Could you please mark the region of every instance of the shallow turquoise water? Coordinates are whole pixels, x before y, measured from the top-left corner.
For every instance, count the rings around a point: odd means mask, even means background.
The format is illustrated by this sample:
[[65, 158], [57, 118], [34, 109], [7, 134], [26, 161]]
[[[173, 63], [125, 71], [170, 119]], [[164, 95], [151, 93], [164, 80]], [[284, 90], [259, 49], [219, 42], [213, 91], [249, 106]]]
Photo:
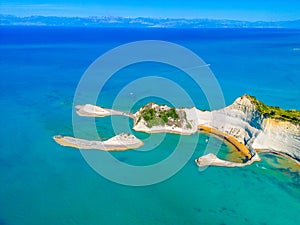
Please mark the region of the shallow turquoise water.
[[[85, 70], [94, 59], [111, 48], [128, 41], [147, 39], [162, 39], [176, 42], [192, 49], [209, 64], [217, 77], [223, 90], [226, 103], [230, 104], [237, 96], [247, 93], [254, 95], [269, 104], [299, 109], [300, 53], [292, 49], [300, 46], [300, 31], [264, 30], [234, 31], [220, 30], [197, 31], [187, 30], [178, 32], [173, 30], [136, 31], [134, 37], [131, 30], [64, 29], [52, 30], [45, 28], [6, 28], [1, 31], [1, 55], [0, 68], [2, 81], [0, 85], [1, 126], [0, 135], [0, 203], [0, 224], [12, 225], [25, 224], [168, 224], [238, 224], [300, 224], [300, 182], [299, 175], [284, 169], [275, 169], [269, 164], [276, 159], [268, 155], [262, 155], [264, 161], [248, 167], [231, 169], [212, 167], [203, 172], [199, 171], [193, 160], [201, 155], [206, 145], [206, 135], [200, 133], [197, 147], [192, 157], [180, 172], [164, 182], [146, 187], [132, 187], [120, 185], [107, 180], [93, 171], [83, 159], [79, 151], [59, 146], [52, 140], [52, 136], [57, 134], [72, 135], [72, 102], [77, 83]], [[109, 107], [114, 96], [122, 85], [135, 77], [157, 74], [171, 77], [166, 71], [173, 72], [172, 77], [180, 83], [181, 74], [166, 66], [148, 63], [124, 69], [105, 89], [99, 104]], [[172, 152], [172, 147], [178, 140], [178, 135], [167, 135], [165, 141], [152, 151], [130, 151], [112, 154], [120, 161], [136, 165], [149, 165], [168, 157]], [[110, 125], [110, 117], [97, 120], [98, 133], [103, 138], [108, 138], [115, 134]], [[207, 108], [207, 103], [199, 90], [189, 89], [198, 108]], [[117, 118], [121, 128], [127, 129], [129, 123], [128, 119]], [[123, 105], [117, 105], [121, 109], [125, 109], [132, 96], [124, 96]], [[147, 140], [148, 136], [144, 134], [133, 133], [139, 137]], [[136, 103], [135, 109], [152, 98]], [[193, 83], [184, 80], [183, 84], [193, 88]], [[223, 145], [220, 154], [228, 151], [228, 146]], [[154, 143], [146, 143], [145, 148]], [[213, 139], [216, 144], [220, 141]]]

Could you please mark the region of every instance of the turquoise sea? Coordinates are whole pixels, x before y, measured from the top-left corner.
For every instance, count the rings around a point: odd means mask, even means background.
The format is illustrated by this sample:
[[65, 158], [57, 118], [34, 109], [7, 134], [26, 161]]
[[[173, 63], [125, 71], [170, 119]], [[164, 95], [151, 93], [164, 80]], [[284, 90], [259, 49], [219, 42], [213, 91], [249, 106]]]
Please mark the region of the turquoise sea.
[[[98, 57], [113, 48], [132, 41], [145, 40], [163, 40], [179, 44], [193, 51], [209, 64], [220, 84], [227, 105], [231, 104], [237, 97], [247, 93], [255, 96], [267, 104], [279, 106], [289, 109], [300, 109], [300, 30], [276, 29], [123, 29], [43, 27], [0, 27], [0, 108], [0, 225], [64, 225], [104, 225], [146, 225], [150, 224], [161, 225], [207, 225], [300, 225], [300, 170], [291, 161], [266, 154], [262, 155], [263, 161], [244, 168], [224, 168], [212, 167], [200, 172], [193, 160], [203, 154], [208, 136], [200, 133], [198, 143], [192, 156], [180, 171], [165, 181], [150, 186], [136, 187], [121, 185], [108, 180], [96, 173], [86, 162], [78, 150], [58, 145], [52, 138], [55, 134], [72, 135], [72, 104], [77, 85], [81, 77], [90, 64]], [[208, 109], [208, 104], [203, 94], [189, 79], [174, 68], [166, 65], [148, 62], [126, 67], [109, 80], [98, 100], [98, 104], [111, 108], [113, 100], [123, 86], [132, 80], [147, 76], [162, 76], [180, 84], [187, 90], [198, 108]], [[170, 155], [179, 139], [179, 135], [169, 134], [164, 136], [160, 134], [148, 135], [134, 132], [128, 128], [131, 123], [128, 119], [117, 117], [118, 129], [131, 132], [145, 141], [144, 151], [131, 151], [111, 153], [116, 159], [129, 164], [142, 166], [160, 162]], [[110, 118], [96, 119], [98, 134], [103, 140], [114, 135]], [[210, 137], [215, 145], [221, 144], [220, 157], [227, 157], [232, 148], [214, 137]], [[133, 106], [133, 111], [151, 100], [164, 104], [165, 100], [149, 96], [140, 100]], [[140, 98], [134, 92], [127, 95], [117, 109], [127, 109], [127, 100]], [[183, 137], [182, 155], [190, 146], [189, 137]], [[155, 83], [148, 83], [142, 91], [147, 94]], [[155, 145], [160, 138], [164, 138], [161, 144]], [[163, 89], [168, 92], [168, 87], [164, 85]]]

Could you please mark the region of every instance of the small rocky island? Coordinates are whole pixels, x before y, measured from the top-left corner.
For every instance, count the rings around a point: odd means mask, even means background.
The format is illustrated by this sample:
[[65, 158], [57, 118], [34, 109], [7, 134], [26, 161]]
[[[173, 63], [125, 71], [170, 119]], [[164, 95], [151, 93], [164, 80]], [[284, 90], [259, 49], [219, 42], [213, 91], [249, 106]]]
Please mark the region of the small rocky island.
[[[84, 105], [76, 106], [77, 114], [81, 116], [100, 117], [115, 115], [120, 115], [129, 117], [134, 120], [133, 130], [138, 131], [152, 133], [164, 132], [185, 135], [189, 135], [199, 132], [209, 132], [229, 142], [239, 151], [244, 154], [246, 159], [245, 163], [237, 163], [225, 161], [217, 158], [217, 156], [210, 154], [201, 157], [195, 160], [199, 167], [213, 165], [217, 166], [238, 167], [245, 166], [260, 160], [257, 152], [269, 152], [286, 156], [300, 162], [300, 111], [296, 110], [285, 110], [278, 107], [268, 106], [263, 103], [252, 96], [244, 95], [235, 100], [234, 103], [222, 109], [211, 111], [204, 111], [194, 108], [173, 108], [166, 105], [159, 105], [154, 103], [150, 103], [138, 110], [135, 114], [122, 112], [88, 104]], [[144, 143], [132, 135], [127, 136], [131, 138], [124, 139], [117, 135], [112, 138], [112, 142], [100, 143], [69, 137], [59, 136], [55, 136], [54, 140], [61, 145], [84, 149], [96, 149], [110, 151], [122, 149], [123, 150], [137, 148]]]
[[134, 114], [135, 120], [133, 130], [151, 133], [166, 132], [171, 133], [175, 133], [185, 135], [189, 135], [195, 133], [197, 130], [197, 125], [195, 120], [188, 120], [186, 110], [184, 109], [180, 109], [172, 108], [166, 105], [160, 105], [153, 103], [149, 103], [143, 107]]
[[53, 137], [56, 142], [63, 146], [74, 147], [74, 148], [92, 150], [116, 151], [123, 151], [125, 150], [138, 148], [142, 146], [143, 142], [135, 137], [134, 135], [122, 133], [122, 134], [117, 135], [105, 141], [92, 141], [66, 136], [57, 135]]

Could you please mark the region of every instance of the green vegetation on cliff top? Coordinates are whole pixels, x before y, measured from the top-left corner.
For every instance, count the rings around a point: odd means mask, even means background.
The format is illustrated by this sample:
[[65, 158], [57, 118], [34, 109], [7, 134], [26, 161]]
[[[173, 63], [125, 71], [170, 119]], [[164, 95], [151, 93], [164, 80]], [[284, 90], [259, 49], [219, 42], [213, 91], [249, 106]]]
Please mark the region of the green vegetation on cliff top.
[[277, 106], [269, 106], [258, 100], [253, 96], [246, 95], [255, 105], [256, 106], [258, 111], [266, 118], [270, 118], [277, 119], [285, 121], [288, 121], [293, 123], [300, 124], [300, 111], [298, 110], [285, 110]]
[[142, 117], [147, 123], [148, 127], [150, 127], [150, 128], [157, 125], [163, 125], [168, 124], [172, 118], [176, 126], [180, 125], [175, 122], [179, 119], [179, 115], [177, 113], [175, 108], [171, 108], [167, 110], [162, 110], [156, 111], [155, 109], [145, 106], [141, 112], [141, 116], [138, 121], [139, 122], [141, 118]]

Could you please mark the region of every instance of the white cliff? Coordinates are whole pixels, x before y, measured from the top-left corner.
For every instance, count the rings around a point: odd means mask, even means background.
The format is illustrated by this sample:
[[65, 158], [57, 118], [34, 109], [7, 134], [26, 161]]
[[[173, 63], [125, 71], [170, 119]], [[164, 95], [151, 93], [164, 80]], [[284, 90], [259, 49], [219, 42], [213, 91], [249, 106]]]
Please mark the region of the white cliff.
[[[274, 152], [282, 153], [290, 156], [300, 161], [300, 125], [296, 117], [295, 121], [285, 120], [285, 117], [275, 115], [271, 118], [262, 114], [258, 108], [257, 103], [265, 105], [254, 98], [247, 95], [245, 95], [236, 99], [234, 103], [223, 109], [209, 112], [198, 111], [198, 124], [200, 125], [209, 126], [226, 133], [236, 138], [241, 143], [245, 145], [249, 148], [253, 155], [255, 154], [255, 150], [268, 150]], [[290, 111], [285, 111], [281, 109], [280, 110], [288, 113]]]
[[267, 118], [263, 121], [262, 126], [262, 130], [257, 137], [253, 140], [252, 147], [255, 149], [260, 149], [264, 150], [265, 149], [286, 154], [296, 159], [300, 160], [300, 125], [285, 121], [281, 121]]

